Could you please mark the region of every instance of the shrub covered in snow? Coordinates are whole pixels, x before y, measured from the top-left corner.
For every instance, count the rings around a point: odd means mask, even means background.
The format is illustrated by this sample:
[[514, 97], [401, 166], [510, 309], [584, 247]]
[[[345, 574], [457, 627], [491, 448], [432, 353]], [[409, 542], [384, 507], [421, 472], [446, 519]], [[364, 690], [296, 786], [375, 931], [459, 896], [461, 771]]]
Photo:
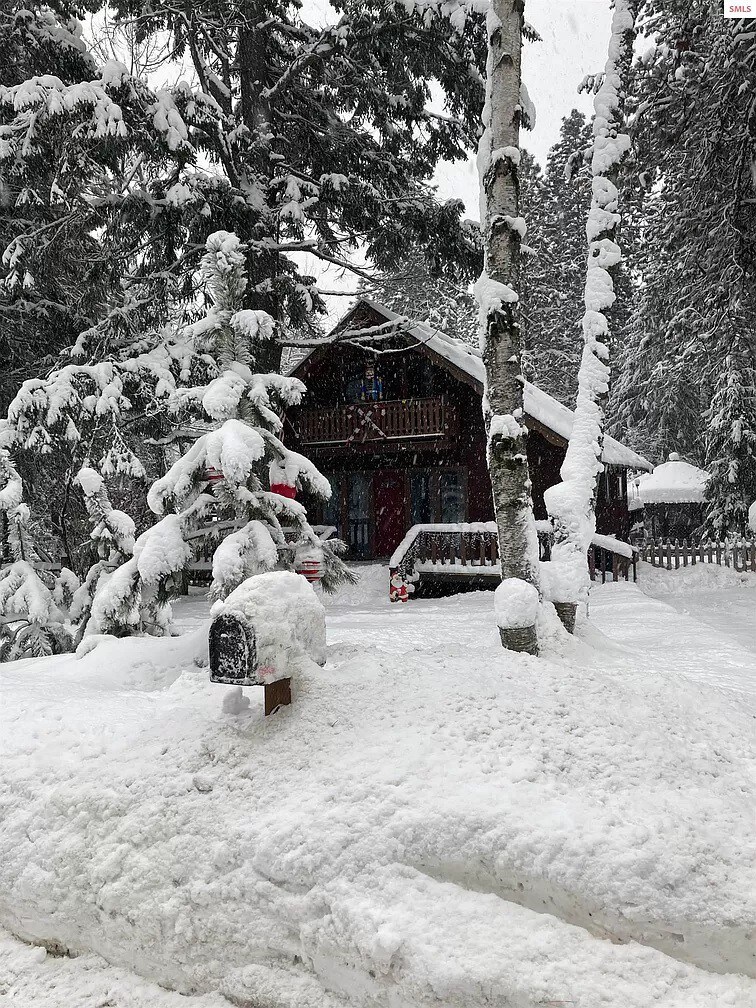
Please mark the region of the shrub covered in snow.
[[7, 452], [0, 448], [0, 563], [6, 562], [0, 569], [0, 661], [59, 653], [70, 650], [72, 638], [64, 625], [65, 617], [59, 608], [51, 590], [34, 567], [37, 558], [27, 532], [29, 509], [22, 501], [22, 481]]
[[[75, 593], [71, 607], [71, 617], [78, 625], [76, 638], [79, 642], [87, 630], [98, 591], [103, 594], [114, 571], [133, 554], [135, 529], [133, 520], [125, 513], [112, 507], [102, 476], [90, 466], [83, 466], [75, 479], [84, 494], [86, 508], [92, 527], [91, 538], [96, 549], [98, 559], [90, 568], [83, 583]], [[92, 632], [117, 634], [127, 631], [129, 625], [120, 620], [117, 612], [110, 614], [112, 618], [107, 618], [97, 605], [99, 617], [90, 629]]]

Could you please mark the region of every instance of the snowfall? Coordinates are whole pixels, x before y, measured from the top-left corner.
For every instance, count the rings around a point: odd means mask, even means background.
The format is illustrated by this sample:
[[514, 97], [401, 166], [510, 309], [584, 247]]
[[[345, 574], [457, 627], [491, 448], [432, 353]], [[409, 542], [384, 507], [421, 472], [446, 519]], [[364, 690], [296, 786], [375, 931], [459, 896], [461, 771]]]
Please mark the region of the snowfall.
[[491, 592], [390, 605], [385, 567], [363, 566], [361, 583], [328, 600], [328, 661], [295, 679], [293, 705], [263, 719], [261, 688], [246, 688], [249, 705], [209, 680], [206, 650], [208, 605], [199, 593], [177, 604], [178, 637], [105, 642], [86, 655], [24, 660], [0, 669], [0, 1002], [26, 1008], [244, 1008], [492, 1008], [537, 1006], [707, 1008], [756, 1006], [756, 576], [703, 566], [662, 573], [641, 564], [640, 582], [596, 587], [575, 638], [568, 638], [548, 609], [541, 620], [542, 658], [503, 652], [494, 623]]

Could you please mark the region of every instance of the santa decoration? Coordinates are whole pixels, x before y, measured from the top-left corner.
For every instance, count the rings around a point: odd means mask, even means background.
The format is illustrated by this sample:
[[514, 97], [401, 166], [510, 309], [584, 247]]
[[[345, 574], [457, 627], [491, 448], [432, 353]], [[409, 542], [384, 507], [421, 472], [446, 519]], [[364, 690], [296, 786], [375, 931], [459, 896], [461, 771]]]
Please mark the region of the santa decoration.
[[398, 571], [392, 571], [390, 575], [389, 596], [390, 602], [408, 602], [409, 592], [407, 583]]

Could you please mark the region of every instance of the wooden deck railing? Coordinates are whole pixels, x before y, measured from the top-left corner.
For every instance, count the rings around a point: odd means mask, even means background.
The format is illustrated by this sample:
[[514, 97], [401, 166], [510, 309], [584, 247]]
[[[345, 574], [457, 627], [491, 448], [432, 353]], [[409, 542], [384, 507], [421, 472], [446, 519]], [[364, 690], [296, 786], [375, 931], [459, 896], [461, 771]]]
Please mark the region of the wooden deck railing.
[[457, 429], [457, 409], [440, 397], [378, 402], [367, 402], [328, 408], [306, 408], [299, 411], [292, 420], [301, 444], [358, 444], [372, 441], [410, 439], [437, 439], [454, 434]]
[[[423, 574], [440, 575], [456, 575], [471, 577], [498, 577], [500, 573], [497, 526], [494, 522], [439, 525], [416, 525], [411, 528], [389, 561], [391, 581], [409, 584], [422, 579]], [[629, 580], [631, 570], [636, 578], [635, 551], [627, 543], [617, 541], [615, 550], [610, 537], [598, 535], [589, 553], [590, 579], [605, 582], [610, 573], [613, 580]], [[549, 543], [547, 534], [539, 533], [539, 553], [542, 560], [549, 556]]]
[[649, 542], [638, 546], [640, 559], [657, 568], [677, 569], [704, 563], [730, 567], [737, 572], [756, 571], [756, 541], [706, 542], [695, 544], [676, 541], [672, 542]]

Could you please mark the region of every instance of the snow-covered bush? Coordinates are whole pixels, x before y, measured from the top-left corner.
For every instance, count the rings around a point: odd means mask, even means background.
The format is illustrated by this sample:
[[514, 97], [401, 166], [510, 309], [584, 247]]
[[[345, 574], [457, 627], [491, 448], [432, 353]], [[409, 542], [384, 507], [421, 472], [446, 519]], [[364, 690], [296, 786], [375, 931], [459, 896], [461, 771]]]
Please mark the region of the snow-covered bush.
[[81, 585], [78, 577], [75, 572], [64, 566], [55, 579], [52, 594], [53, 600], [63, 614], [70, 620], [74, 597]]
[[[89, 466], [83, 466], [78, 474], [75, 481], [80, 487], [84, 496], [85, 505], [92, 527], [91, 538], [96, 549], [98, 559], [89, 569], [84, 581], [74, 595], [71, 607], [71, 619], [77, 623], [76, 641], [80, 641], [87, 630], [98, 591], [103, 592], [114, 571], [133, 554], [135, 530], [134, 522], [127, 514], [113, 507], [101, 475]], [[129, 632], [131, 623], [117, 610], [98, 620], [96, 626], [90, 628], [91, 632], [118, 634]]]
[[51, 592], [33, 565], [36, 557], [27, 532], [29, 510], [22, 500], [23, 489], [21, 479], [6, 451], [0, 447], [0, 559], [5, 565], [0, 568], [0, 661], [59, 653], [70, 650], [72, 637], [64, 625], [65, 618]]

